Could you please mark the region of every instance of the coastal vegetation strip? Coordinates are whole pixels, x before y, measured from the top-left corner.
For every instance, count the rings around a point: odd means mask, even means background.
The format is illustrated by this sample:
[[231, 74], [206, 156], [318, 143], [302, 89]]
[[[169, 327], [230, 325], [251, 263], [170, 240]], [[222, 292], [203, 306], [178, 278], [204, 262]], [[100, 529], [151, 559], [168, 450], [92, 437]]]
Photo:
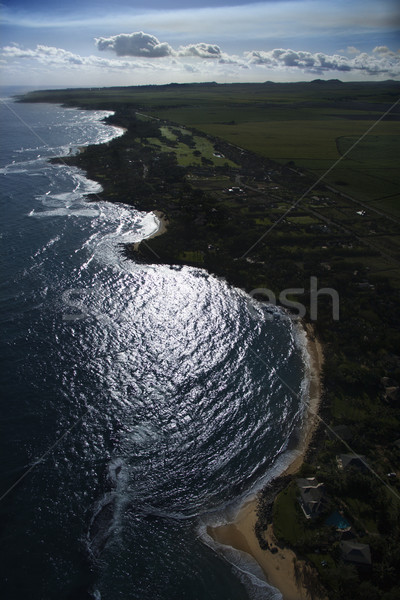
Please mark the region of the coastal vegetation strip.
[[[400, 130], [398, 110], [380, 126], [321, 183], [283, 218], [284, 214], [350, 144], [393, 104], [400, 89], [399, 82], [366, 83], [316, 82], [310, 84], [194, 85], [39, 92], [28, 97], [29, 101], [53, 101], [81, 107], [116, 110], [109, 122], [126, 128], [125, 134], [105, 145], [90, 147], [82, 154], [62, 160], [83, 167], [91, 178], [102, 182], [102, 199], [130, 204], [141, 210], [160, 210], [168, 220], [167, 233], [124, 251], [136, 260], [201, 266], [244, 289], [269, 288], [278, 298], [281, 291], [292, 287], [304, 291], [295, 298], [308, 308], [311, 300], [310, 277], [318, 278], [318, 287], [336, 290], [340, 298], [340, 319], [335, 320], [329, 295], [318, 296], [318, 316], [313, 322], [315, 334], [324, 346], [325, 358], [322, 374], [324, 389], [320, 410], [321, 422], [299, 473], [291, 476], [289, 500], [281, 512], [279, 496], [275, 510], [261, 497], [255, 526], [259, 545], [274, 518], [281, 542], [294, 548], [298, 557], [314, 565], [329, 598], [380, 599], [391, 600], [400, 594], [397, 577], [400, 567], [400, 486], [399, 479], [400, 447], [400, 318], [398, 312], [400, 281], [400, 256], [398, 176], [394, 163]], [[288, 511], [292, 519], [303, 519], [294, 478], [314, 479], [324, 487], [327, 502], [315, 519], [305, 519], [297, 533], [289, 537], [280, 523], [280, 515]], [[339, 469], [337, 456], [354, 452], [363, 456], [368, 468]], [[336, 510], [352, 525], [349, 533], [325, 524], [327, 517]], [[353, 561], [345, 543], [352, 544], [354, 556], [365, 556], [368, 546], [372, 564]], [[272, 123], [278, 138], [273, 143], [259, 123]], [[290, 140], [290, 122], [296, 135]], [[278, 220], [280, 224], [264, 235]], [[272, 550], [259, 550], [268, 556]]]

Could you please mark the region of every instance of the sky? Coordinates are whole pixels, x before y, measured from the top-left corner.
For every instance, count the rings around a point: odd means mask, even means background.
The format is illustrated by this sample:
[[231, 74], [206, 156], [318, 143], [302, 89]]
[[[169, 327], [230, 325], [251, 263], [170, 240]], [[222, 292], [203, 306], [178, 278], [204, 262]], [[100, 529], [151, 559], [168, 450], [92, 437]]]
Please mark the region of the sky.
[[15, 85], [45, 87], [79, 87], [156, 84], [210, 81], [220, 82], [305, 81], [336, 78], [347, 81], [400, 79], [400, 4], [395, 0], [269, 0], [257, 2], [242, 0], [103, 0], [0, 0], [0, 85]]

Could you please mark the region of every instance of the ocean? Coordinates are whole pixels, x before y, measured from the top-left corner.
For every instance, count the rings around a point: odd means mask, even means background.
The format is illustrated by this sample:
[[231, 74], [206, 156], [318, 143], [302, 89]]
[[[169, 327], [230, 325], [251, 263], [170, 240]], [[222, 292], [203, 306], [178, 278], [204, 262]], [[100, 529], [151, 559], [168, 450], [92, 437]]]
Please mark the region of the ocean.
[[76, 152], [80, 146], [105, 142], [123, 131], [101, 123], [107, 111], [84, 111], [43, 104], [18, 104], [4, 97], [0, 106], [1, 139], [0, 166], [2, 216], [1, 351], [2, 362], [0, 511], [1, 539], [1, 597], [14, 600], [31, 599], [243, 600], [249, 598], [279, 599], [281, 595], [264, 581], [254, 563], [236, 551], [224, 557], [206, 533], [206, 525], [231, 520], [244, 498], [256, 492], [289, 462], [303, 415], [302, 399], [307, 382], [305, 350], [296, 325], [279, 308], [270, 313], [245, 294], [205, 271], [191, 267], [137, 264], [122, 257], [121, 244], [147, 238], [158, 228], [157, 218], [121, 203], [87, 202], [84, 194], [100, 192], [100, 186], [75, 167], [49, 163], [48, 158]]

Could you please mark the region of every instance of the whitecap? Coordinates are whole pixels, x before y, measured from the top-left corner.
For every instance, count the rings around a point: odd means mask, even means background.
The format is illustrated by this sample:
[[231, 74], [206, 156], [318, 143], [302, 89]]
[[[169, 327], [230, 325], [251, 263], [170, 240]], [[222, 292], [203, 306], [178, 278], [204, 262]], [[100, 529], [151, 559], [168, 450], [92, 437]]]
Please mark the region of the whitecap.
[[32, 216], [37, 218], [60, 217], [77, 217], [94, 218], [98, 216], [98, 211], [94, 209], [88, 208], [89, 209], [72, 210], [72, 211], [66, 208], [60, 208], [55, 210], [45, 211], [31, 211], [27, 216]]

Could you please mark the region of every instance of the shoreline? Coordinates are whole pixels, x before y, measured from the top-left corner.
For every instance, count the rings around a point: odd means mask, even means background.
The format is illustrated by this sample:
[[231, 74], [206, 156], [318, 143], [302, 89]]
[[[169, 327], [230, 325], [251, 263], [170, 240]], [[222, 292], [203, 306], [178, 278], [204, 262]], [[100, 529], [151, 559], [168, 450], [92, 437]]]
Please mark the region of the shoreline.
[[[281, 548], [274, 536], [273, 527], [270, 523], [263, 536], [270, 547], [274, 547], [279, 551], [274, 554], [261, 548], [255, 532], [255, 526], [257, 522], [258, 494], [244, 500], [233, 522], [220, 526], [215, 527], [207, 526], [207, 533], [215, 542], [247, 553], [261, 568], [268, 583], [282, 594], [283, 600], [306, 600], [309, 596], [307, 588], [299, 581], [301, 574], [310, 569], [304, 560], [299, 560], [294, 552], [288, 548]], [[322, 346], [315, 338], [312, 325], [299, 320], [294, 323], [306, 336], [307, 367], [309, 382], [309, 388], [308, 392], [309, 400], [305, 407], [304, 422], [300, 432], [300, 439], [296, 450], [297, 454], [287, 467], [278, 475], [273, 480], [292, 475], [300, 469], [317, 425], [317, 416], [321, 395], [321, 368], [323, 360]], [[137, 253], [142, 243], [162, 235], [167, 231], [169, 222], [164, 212], [157, 210], [144, 210], [153, 214], [158, 220], [158, 228], [151, 234], [130, 246]], [[79, 147], [79, 153], [83, 154], [88, 147]], [[125, 133], [127, 129], [122, 126], [111, 125], [120, 129]], [[297, 577], [295, 571], [301, 573]], [[315, 600], [321, 600], [315, 596]]]
[[163, 235], [167, 230], [169, 222], [165, 215], [162, 211], [157, 210], [153, 210], [149, 212], [154, 214], [158, 221], [158, 226], [156, 230], [150, 235], [146, 237], [135, 243], [131, 244], [132, 249], [136, 252], [138, 252], [141, 243], [159, 236]]
[[[255, 527], [257, 520], [258, 495], [244, 502], [233, 522], [217, 527], [207, 526], [207, 533], [215, 542], [247, 553], [259, 564], [269, 584], [280, 591], [284, 600], [300, 600], [308, 598], [307, 589], [299, 576], [310, 569], [306, 562], [298, 559], [296, 555], [291, 549], [280, 547], [275, 538], [272, 524], [268, 524], [268, 530], [262, 534], [269, 546], [278, 549], [274, 554], [270, 551], [261, 549], [255, 531]], [[318, 410], [320, 403], [322, 391], [321, 372], [323, 361], [323, 350], [320, 342], [316, 338], [311, 324], [299, 322], [306, 336], [306, 349], [308, 356], [309, 381], [308, 398], [300, 440], [297, 449], [298, 453], [288, 466], [278, 477], [291, 476], [298, 472], [303, 462], [318, 423]]]
[[145, 239], [151, 239], [164, 234], [167, 230], [168, 224], [169, 222], [165, 215], [162, 211], [156, 210], [150, 211], [155, 215], [159, 222], [158, 228], [155, 232]]

